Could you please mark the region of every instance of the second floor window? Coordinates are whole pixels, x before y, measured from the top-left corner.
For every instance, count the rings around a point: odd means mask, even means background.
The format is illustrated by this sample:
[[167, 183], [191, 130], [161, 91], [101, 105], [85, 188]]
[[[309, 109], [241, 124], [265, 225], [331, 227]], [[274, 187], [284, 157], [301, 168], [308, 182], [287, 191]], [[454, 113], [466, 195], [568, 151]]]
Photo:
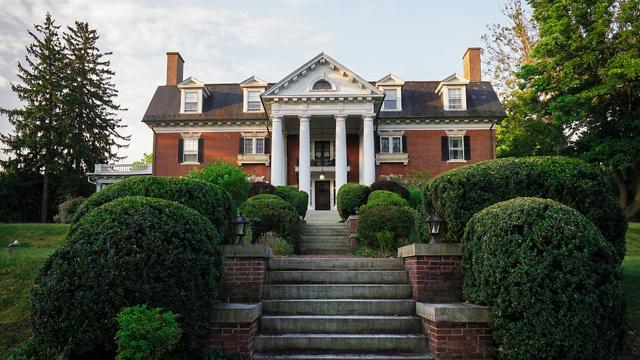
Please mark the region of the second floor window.
[[465, 151], [464, 146], [463, 136], [448, 136], [449, 148], [449, 160], [461, 160], [465, 159], [464, 152]]
[[199, 109], [199, 93], [196, 91], [186, 91], [185, 94], [184, 112], [197, 112]]
[[449, 88], [448, 91], [448, 105], [449, 109], [458, 109], [456, 110], [462, 109], [462, 89], [458, 88]]
[[380, 153], [402, 153], [402, 136], [380, 136]]
[[261, 106], [260, 95], [261, 91], [257, 90], [250, 90], [248, 91], [247, 92], [247, 111], [259, 111], [261, 110]]
[[199, 157], [198, 150], [199, 146], [198, 145], [198, 139], [184, 139], [183, 147], [183, 163], [194, 163], [198, 162]]
[[398, 103], [397, 105], [398, 100], [397, 91], [396, 89], [385, 89], [384, 92], [385, 96], [383, 106], [384, 110], [394, 110], [398, 109]]
[[265, 138], [260, 138], [246, 137], [242, 138], [240, 151], [241, 154], [265, 154]]

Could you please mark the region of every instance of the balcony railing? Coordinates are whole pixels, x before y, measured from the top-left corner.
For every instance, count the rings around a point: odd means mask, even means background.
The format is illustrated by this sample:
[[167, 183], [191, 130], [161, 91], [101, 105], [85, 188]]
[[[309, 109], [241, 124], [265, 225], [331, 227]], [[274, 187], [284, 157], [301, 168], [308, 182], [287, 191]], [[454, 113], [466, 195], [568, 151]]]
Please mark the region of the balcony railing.
[[[311, 158], [310, 161], [310, 166], [335, 166], [335, 159], [323, 158]], [[296, 165], [299, 165], [299, 160], [297, 157], [296, 161]]]
[[96, 164], [94, 170], [94, 174], [109, 175], [133, 175], [152, 174], [152, 164]]

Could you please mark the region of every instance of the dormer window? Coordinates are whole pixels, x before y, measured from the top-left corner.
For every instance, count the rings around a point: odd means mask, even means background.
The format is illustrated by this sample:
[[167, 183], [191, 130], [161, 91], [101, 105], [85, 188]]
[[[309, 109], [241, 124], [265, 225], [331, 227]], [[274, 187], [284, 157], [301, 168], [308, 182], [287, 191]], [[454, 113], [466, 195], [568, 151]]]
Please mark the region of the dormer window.
[[192, 77], [191, 76], [177, 85], [181, 92], [180, 113], [202, 113], [203, 109], [203, 102], [205, 97], [211, 95], [204, 83]]
[[199, 102], [200, 92], [198, 91], [185, 91], [184, 98], [184, 112], [198, 112], [199, 110]]
[[395, 89], [384, 89], [384, 92], [385, 96], [383, 106], [383, 110], [393, 111], [394, 110], [398, 110], [399, 106], [398, 105], [398, 89], [393, 88]]
[[247, 111], [261, 111], [262, 107], [260, 99], [261, 90], [248, 90], [247, 93], [247, 103], [246, 107]]
[[442, 103], [445, 111], [463, 111], [467, 109], [466, 93], [467, 85], [469, 84], [469, 80], [455, 73], [441, 81], [436, 89], [436, 93], [442, 97]]
[[319, 91], [327, 91], [332, 90], [332, 86], [328, 81], [324, 80], [319, 80], [315, 82], [312, 87], [312, 90]]
[[264, 112], [260, 96], [265, 90], [268, 84], [263, 80], [259, 78], [254, 75], [248, 78], [239, 84], [242, 89], [243, 93], [243, 112]]
[[459, 110], [463, 109], [462, 98], [462, 89], [460, 88], [449, 88], [447, 92], [449, 109], [452, 110]]

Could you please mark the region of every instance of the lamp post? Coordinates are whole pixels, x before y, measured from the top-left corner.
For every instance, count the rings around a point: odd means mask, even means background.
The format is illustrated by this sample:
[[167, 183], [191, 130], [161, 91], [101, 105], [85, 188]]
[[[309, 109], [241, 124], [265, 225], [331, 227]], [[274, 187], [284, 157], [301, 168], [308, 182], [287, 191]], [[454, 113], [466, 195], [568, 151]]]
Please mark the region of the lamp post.
[[431, 236], [430, 244], [436, 244], [437, 242], [437, 235], [439, 234], [440, 230], [441, 224], [444, 220], [443, 219], [439, 214], [435, 213], [431, 215], [430, 215], [428, 219], [427, 218], [427, 223], [429, 227], [429, 231]]
[[240, 213], [238, 213], [231, 221], [231, 222], [234, 226], [236, 234], [238, 238], [237, 244], [243, 244], [242, 238], [246, 235], [247, 226], [249, 223], [245, 217]]

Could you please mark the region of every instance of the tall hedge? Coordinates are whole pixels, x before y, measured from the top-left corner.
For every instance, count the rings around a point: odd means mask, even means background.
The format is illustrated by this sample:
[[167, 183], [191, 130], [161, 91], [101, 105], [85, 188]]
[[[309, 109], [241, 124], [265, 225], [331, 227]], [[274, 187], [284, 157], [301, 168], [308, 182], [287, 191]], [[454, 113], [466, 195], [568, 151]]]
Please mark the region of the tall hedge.
[[130, 178], [109, 186], [87, 198], [77, 210], [71, 222], [76, 223], [91, 210], [115, 199], [127, 196], [141, 196], [159, 198], [178, 202], [195, 210], [206, 216], [212, 223], [215, 229], [220, 235], [223, 243], [232, 243], [235, 239], [235, 230], [230, 223], [233, 212], [231, 200], [228, 193], [220, 187], [203, 181], [197, 180], [173, 177], [144, 176]]
[[618, 347], [624, 336], [624, 309], [620, 270], [615, 249], [602, 235], [591, 221], [574, 209], [551, 200], [536, 198], [518, 198], [495, 204], [475, 214], [467, 224], [463, 242], [464, 295], [466, 301], [490, 306], [493, 314], [492, 334], [496, 343], [497, 359], [616, 359]]
[[347, 183], [339, 188], [337, 196], [337, 206], [338, 212], [342, 220], [346, 220], [350, 215], [355, 215], [358, 208], [365, 204], [366, 204], [368, 196], [371, 191], [369, 187], [355, 183]]
[[179, 314], [179, 321], [183, 334], [177, 348], [178, 353], [195, 359], [205, 349], [211, 334], [212, 308], [216, 301], [216, 291], [222, 267], [222, 257], [219, 244], [219, 236], [210, 222], [201, 214], [190, 208], [172, 201], [143, 197], [124, 197], [112, 201], [89, 212], [71, 228], [67, 241], [48, 258], [35, 282], [31, 300], [32, 308], [32, 328], [37, 343], [44, 353], [42, 358], [57, 358], [53, 355], [67, 354], [65, 358], [114, 359], [116, 348], [114, 337], [117, 329], [116, 314], [125, 307], [141, 304], [162, 308]]
[[248, 199], [240, 206], [240, 210], [244, 215], [252, 224], [252, 232], [253, 240], [256, 241], [262, 235], [268, 232], [274, 232], [292, 244], [297, 250], [301, 239], [300, 222], [299, 214], [293, 206], [276, 195], [266, 194], [261, 194]]
[[601, 170], [578, 159], [562, 157], [531, 157], [492, 160], [450, 170], [432, 179], [425, 194], [425, 206], [436, 211], [445, 219], [443, 241], [456, 242], [462, 239], [465, 226], [473, 215], [487, 206], [519, 196], [547, 198], [558, 201], [577, 210], [593, 222], [600, 230], [606, 239], [614, 245], [620, 262], [624, 256], [627, 221], [609, 183]]
[[286, 201], [293, 206], [301, 217], [304, 218], [308, 209], [309, 198], [307, 193], [303, 191], [300, 191], [293, 187], [289, 186], [276, 186], [274, 190], [273, 194], [281, 198]]

